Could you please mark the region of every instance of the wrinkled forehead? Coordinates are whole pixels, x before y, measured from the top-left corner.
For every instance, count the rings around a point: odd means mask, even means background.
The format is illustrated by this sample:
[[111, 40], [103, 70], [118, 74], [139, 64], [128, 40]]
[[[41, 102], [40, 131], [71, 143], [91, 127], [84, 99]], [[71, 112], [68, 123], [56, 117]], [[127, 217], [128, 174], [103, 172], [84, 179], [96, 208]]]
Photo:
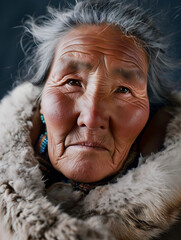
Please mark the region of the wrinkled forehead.
[[[104, 24], [100, 25], [82, 25], [75, 28], [71, 30], [62, 38], [60, 40], [56, 49], [55, 58], [62, 58], [66, 56], [77, 56], [82, 53], [86, 59], [86, 54], [92, 61], [96, 61], [96, 58], [103, 57], [108, 57], [112, 59], [112, 60], [126, 62], [134, 65], [143, 70], [143, 72], [147, 72], [148, 66], [148, 59], [146, 54], [144, 50], [139, 42], [136, 38], [125, 36], [118, 28]], [[71, 54], [75, 52], [77, 54]]]

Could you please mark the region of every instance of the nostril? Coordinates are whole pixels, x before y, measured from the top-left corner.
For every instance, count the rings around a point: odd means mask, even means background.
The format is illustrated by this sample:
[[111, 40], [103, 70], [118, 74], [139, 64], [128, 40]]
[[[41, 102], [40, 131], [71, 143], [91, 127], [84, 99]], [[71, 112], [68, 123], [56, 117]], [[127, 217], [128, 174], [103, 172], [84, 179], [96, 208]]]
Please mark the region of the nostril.
[[[81, 124], [80, 127], [85, 127], [92, 128], [90, 127], [85, 124]], [[104, 126], [100, 126], [101, 129], [105, 129]]]
[[93, 108], [93, 110], [89, 108], [90, 109], [84, 108], [79, 114], [77, 118], [77, 125], [80, 127], [87, 127], [89, 129], [98, 129], [98, 128], [103, 130], [106, 129], [109, 125], [109, 118], [107, 117], [105, 112], [98, 110], [100, 111], [95, 111]]

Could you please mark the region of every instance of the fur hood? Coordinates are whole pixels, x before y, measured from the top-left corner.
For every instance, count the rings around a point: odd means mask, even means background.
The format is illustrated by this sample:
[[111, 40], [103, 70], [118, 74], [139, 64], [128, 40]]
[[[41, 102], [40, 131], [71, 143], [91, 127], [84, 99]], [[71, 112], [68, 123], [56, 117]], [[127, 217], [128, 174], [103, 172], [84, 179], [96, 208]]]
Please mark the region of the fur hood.
[[173, 109], [174, 117], [167, 127], [167, 132], [164, 144], [164, 150], [145, 158], [140, 159], [138, 167], [128, 171], [126, 175], [119, 177], [116, 183], [100, 186], [90, 191], [88, 195], [83, 195], [81, 192], [73, 191], [71, 186], [61, 183], [56, 183], [46, 190], [42, 178], [42, 174], [39, 168], [39, 162], [35, 154], [31, 144], [30, 131], [33, 126], [31, 120], [36, 104], [37, 97], [40, 93], [41, 89], [34, 87], [29, 83], [26, 83], [17, 87], [7, 96], [1, 101], [0, 108], [0, 204], [1, 229], [7, 234], [5, 239], [17, 240], [109, 240], [119, 239], [121, 240], [152, 239], [168, 229], [176, 220], [179, 215], [179, 211], [181, 207], [181, 107], [176, 107]]

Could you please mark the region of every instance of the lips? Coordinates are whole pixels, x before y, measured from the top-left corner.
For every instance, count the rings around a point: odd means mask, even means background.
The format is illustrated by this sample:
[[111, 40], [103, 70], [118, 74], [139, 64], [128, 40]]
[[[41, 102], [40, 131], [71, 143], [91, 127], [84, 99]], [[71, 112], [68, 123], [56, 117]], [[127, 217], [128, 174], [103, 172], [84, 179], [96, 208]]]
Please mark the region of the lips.
[[87, 142], [80, 142], [69, 144], [67, 147], [75, 146], [76, 148], [76, 146], [79, 147], [89, 148], [97, 150], [107, 150], [108, 152], [108, 148], [104, 145], [100, 143], [96, 142], [89, 142], [85, 141]]

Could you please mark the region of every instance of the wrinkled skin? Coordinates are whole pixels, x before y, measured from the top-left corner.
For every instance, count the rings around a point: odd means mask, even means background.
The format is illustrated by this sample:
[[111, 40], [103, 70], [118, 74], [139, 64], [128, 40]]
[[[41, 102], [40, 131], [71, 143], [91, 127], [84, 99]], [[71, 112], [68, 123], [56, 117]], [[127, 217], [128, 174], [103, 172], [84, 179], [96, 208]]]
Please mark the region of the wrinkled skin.
[[40, 111], [44, 116], [47, 128], [48, 140], [48, 150], [50, 161], [54, 167], [68, 178], [76, 181], [85, 182], [93, 182], [98, 181], [119, 171], [125, 161], [131, 147], [137, 137], [144, 127], [149, 117], [149, 103], [147, 93], [147, 83], [148, 61], [146, 54], [142, 48], [131, 38], [126, 37], [118, 30], [114, 27], [110, 27], [106, 25], [94, 26], [84, 26], [82, 25], [70, 31], [59, 41], [47, 80], [42, 93], [41, 109]]

